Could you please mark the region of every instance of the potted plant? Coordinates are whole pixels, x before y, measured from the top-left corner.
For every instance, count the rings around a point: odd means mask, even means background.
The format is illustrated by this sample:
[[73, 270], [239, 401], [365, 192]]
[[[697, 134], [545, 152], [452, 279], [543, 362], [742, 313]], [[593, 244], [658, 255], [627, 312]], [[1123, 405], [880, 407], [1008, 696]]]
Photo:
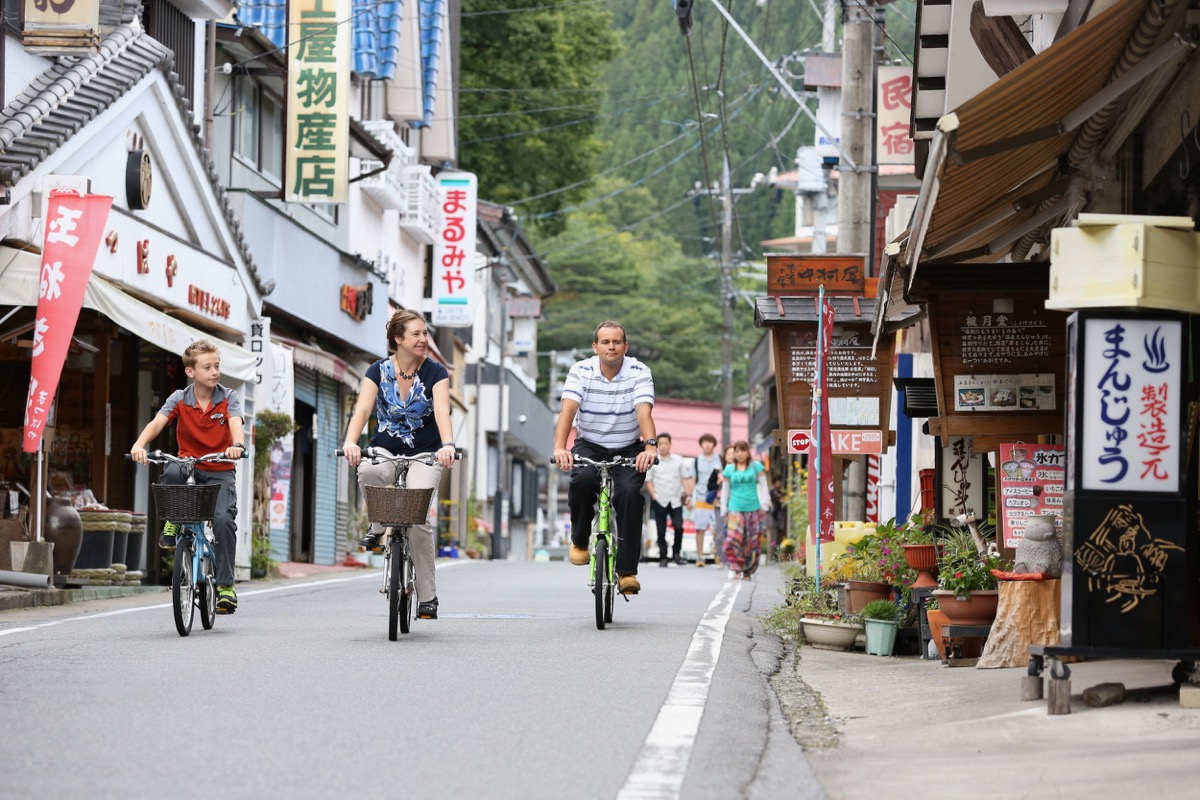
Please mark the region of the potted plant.
[[905, 563], [901, 546], [903, 538], [893, 519], [876, 526], [874, 531], [866, 534], [856, 541], [847, 546], [846, 552], [838, 557], [849, 564], [853, 577], [847, 581], [847, 590], [849, 609], [852, 613], [859, 613], [868, 602], [875, 599], [890, 600], [895, 586], [907, 587], [915, 573]]
[[[985, 550], [982, 554], [974, 535], [966, 530], [949, 535], [943, 539], [939, 556], [939, 589], [933, 592], [940, 610], [952, 624], [977, 625], [990, 624], [995, 617], [998, 601], [998, 580], [992, 573], [992, 569], [1001, 570], [1006, 568], [999, 555]], [[981, 531], [981, 540], [987, 544]]]
[[873, 600], [864, 607], [861, 613], [865, 629], [865, 653], [883, 656], [891, 656], [899, 626], [899, 608], [892, 602], [885, 600]]
[[857, 638], [864, 630], [858, 615], [845, 614], [839, 610], [836, 587], [823, 580], [819, 586], [814, 578], [806, 576], [797, 564], [785, 568], [785, 604], [773, 610], [765, 620], [766, 627], [783, 636], [799, 641], [804, 641], [817, 648], [845, 650], [853, 647]]
[[938, 586], [934, 573], [937, 567], [937, 552], [934, 540], [934, 533], [938, 528], [919, 515], [914, 515], [898, 533], [907, 566], [915, 572], [915, 577], [907, 588], [932, 588]]

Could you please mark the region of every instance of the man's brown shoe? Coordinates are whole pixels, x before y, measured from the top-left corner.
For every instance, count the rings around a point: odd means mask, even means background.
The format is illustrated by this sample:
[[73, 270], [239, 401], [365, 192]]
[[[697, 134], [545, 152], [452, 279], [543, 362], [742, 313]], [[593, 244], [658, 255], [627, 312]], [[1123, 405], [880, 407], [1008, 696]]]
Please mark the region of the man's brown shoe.
[[573, 544], [569, 548], [568, 559], [572, 564], [581, 566], [588, 564], [590, 556], [587, 549], [577, 547]]
[[640, 590], [640, 583], [634, 575], [624, 575], [619, 577], [619, 593], [629, 595], [638, 594]]

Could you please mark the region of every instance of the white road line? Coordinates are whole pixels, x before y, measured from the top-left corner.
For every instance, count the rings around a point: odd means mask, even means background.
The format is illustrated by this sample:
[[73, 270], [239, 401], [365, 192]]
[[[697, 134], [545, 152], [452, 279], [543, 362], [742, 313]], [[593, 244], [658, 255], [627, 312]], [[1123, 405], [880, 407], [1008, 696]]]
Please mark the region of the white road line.
[[[27, 632], [72, 622], [88, 621], [120, 615], [167, 608], [171, 608], [171, 602], [153, 605], [88, 614], [51, 621], [29, 626], [0, 630], [0, 637], [13, 634]], [[356, 581], [371, 578], [379, 581], [381, 572], [374, 570], [367, 573], [341, 578], [333, 578], [309, 582], [288, 584], [269, 588], [251, 590], [238, 592], [239, 598], [256, 595]], [[438, 565], [437, 570], [442, 570], [466, 561]]]
[[724, 632], [742, 581], [731, 580], [726, 582], [711, 604], [695, 630], [688, 651], [656, 720], [644, 743], [637, 760], [618, 796], [619, 800], [631, 800], [645, 798], [678, 798], [706, 702], [714, 670], [719, 658]]

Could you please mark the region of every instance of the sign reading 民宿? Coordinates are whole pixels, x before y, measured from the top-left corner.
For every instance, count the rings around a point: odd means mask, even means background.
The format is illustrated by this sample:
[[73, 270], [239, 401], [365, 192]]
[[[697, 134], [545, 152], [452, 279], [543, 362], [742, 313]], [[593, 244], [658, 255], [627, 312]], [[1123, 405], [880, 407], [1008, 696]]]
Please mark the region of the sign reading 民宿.
[[324, 203], [345, 203], [347, 193], [349, 76], [350, 70], [351, 0], [292, 0], [289, 4], [287, 101], [288, 113], [285, 200], [289, 202]]
[[1184, 461], [1182, 435], [1184, 425], [1183, 368], [1184, 326], [1180, 319], [1123, 317], [1105, 318], [1088, 318], [1083, 326], [1082, 395], [1079, 411], [1083, 434], [1080, 438], [1079, 488], [1086, 490], [1173, 493], [1180, 489]]
[[911, 68], [900, 66], [880, 66], [877, 71], [876, 164], [914, 164], [915, 146], [910, 134], [913, 89]]
[[468, 327], [474, 324], [475, 264], [478, 189], [476, 176], [472, 173], [444, 171], [437, 176], [438, 200], [440, 215], [435, 228], [432, 292], [434, 304], [431, 323], [447, 327]]

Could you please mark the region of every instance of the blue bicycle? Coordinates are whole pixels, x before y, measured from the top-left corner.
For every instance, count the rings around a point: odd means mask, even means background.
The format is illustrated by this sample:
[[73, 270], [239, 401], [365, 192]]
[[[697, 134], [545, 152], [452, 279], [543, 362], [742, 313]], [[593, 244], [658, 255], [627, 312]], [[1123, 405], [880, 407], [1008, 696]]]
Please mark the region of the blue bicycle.
[[155, 449], [147, 453], [147, 462], [158, 464], [178, 463], [187, 481], [183, 484], [152, 484], [151, 488], [158, 516], [179, 525], [172, 574], [172, 600], [175, 624], [180, 636], [188, 636], [192, 627], [195, 609], [199, 607], [202, 626], [206, 630], [212, 629], [217, 614], [215, 568], [216, 544], [211, 522], [214, 517], [220, 484], [197, 484], [195, 478], [196, 464], [204, 462], [233, 462], [220, 452], [198, 457], [178, 457]]

